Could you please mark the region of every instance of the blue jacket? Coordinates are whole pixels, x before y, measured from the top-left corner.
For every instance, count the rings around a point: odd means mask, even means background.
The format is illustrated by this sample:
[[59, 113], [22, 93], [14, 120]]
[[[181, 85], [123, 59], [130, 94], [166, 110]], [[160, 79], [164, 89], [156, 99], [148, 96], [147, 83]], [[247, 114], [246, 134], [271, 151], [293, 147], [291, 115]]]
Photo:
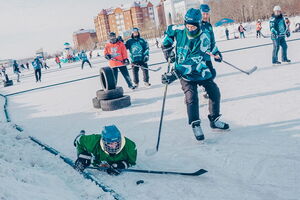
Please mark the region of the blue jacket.
[[270, 20], [270, 27], [271, 35], [271, 39], [274, 40], [280, 37], [285, 37], [285, 36], [287, 33], [287, 27], [284, 20], [284, 18], [281, 13], [279, 16], [272, 15], [271, 19]]
[[80, 54], [80, 57], [82, 61], [88, 61], [88, 56], [87, 58], [86, 52], [85, 54], [84, 52]]
[[33, 66], [35, 70], [37, 69], [41, 69], [42, 68], [42, 64], [40, 60], [36, 58], [32, 63]]

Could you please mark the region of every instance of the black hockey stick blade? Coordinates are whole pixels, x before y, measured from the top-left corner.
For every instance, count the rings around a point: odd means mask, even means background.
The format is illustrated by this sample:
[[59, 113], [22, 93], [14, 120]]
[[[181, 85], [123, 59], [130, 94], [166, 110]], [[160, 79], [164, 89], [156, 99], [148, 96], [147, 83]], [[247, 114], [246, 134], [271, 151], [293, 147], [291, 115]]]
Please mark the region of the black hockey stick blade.
[[252, 73], [258, 69], [257, 65], [256, 67], [255, 65], [252, 69], [247, 72], [248, 75], [252, 74]]

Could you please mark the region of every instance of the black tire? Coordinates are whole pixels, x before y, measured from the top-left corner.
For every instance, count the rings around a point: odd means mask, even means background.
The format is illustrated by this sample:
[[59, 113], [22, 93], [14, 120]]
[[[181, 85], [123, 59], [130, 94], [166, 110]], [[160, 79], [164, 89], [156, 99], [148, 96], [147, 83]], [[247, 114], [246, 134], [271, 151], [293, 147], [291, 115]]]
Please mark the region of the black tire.
[[102, 90], [104, 89], [98, 90], [96, 93], [96, 97], [97, 95], [98, 100], [109, 100], [116, 99], [122, 97], [123, 97], [124, 92], [122, 87], [116, 87], [116, 89], [108, 90]]
[[103, 111], [111, 111], [121, 109], [127, 107], [131, 105], [131, 101], [130, 96], [126, 95], [122, 97], [117, 99], [109, 100], [102, 100], [100, 101], [101, 107]]
[[116, 83], [113, 71], [110, 67], [104, 67], [100, 69], [100, 81], [102, 86], [104, 90], [111, 90], [116, 88]]
[[99, 109], [101, 108], [100, 101], [101, 100], [97, 99], [97, 97], [96, 97], [92, 99], [93, 105], [94, 108]]

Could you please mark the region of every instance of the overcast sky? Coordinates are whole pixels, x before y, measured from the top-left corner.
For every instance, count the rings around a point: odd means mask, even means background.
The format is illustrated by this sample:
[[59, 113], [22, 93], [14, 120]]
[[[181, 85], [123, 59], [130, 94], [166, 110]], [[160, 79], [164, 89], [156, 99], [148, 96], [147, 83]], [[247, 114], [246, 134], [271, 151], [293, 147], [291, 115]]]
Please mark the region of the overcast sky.
[[[34, 56], [37, 49], [42, 48], [46, 51], [52, 53], [58, 50], [62, 50], [64, 42], [73, 42], [72, 36], [73, 32], [81, 28], [88, 29], [95, 29], [93, 22], [93, 17], [103, 8], [107, 8], [112, 6], [116, 6], [133, 2], [133, 0], [0, 0], [0, 59], [15, 58], [15, 59]], [[160, 0], [149, 0], [156, 5]]]

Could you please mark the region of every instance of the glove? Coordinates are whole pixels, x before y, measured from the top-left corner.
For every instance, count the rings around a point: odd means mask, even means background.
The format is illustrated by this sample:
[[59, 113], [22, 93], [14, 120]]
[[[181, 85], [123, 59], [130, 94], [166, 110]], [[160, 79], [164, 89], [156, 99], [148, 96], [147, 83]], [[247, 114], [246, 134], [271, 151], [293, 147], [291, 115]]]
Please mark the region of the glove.
[[122, 169], [126, 169], [128, 166], [128, 164], [124, 161], [120, 161], [115, 163], [114, 163], [110, 165], [110, 167], [105, 171], [110, 175], [118, 175], [120, 174]]
[[93, 158], [89, 155], [85, 154], [79, 154], [77, 160], [76, 159], [74, 168], [78, 171], [80, 172], [85, 171], [83, 170], [91, 164], [91, 159]]
[[289, 31], [287, 31], [286, 34], [287, 37], [291, 37], [289, 36], [291, 35]]
[[218, 51], [213, 55], [216, 56], [217, 55], [221, 58], [217, 59], [215, 58], [213, 59], [217, 62], [222, 62], [222, 55], [220, 51]]
[[106, 56], [105, 54], [105, 59], [109, 60], [113, 57], [109, 54], [107, 54]]
[[125, 65], [129, 65], [130, 63], [128, 59], [124, 59], [123, 62]]
[[167, 47], [162, 47], [165, 58], [167, 61], [170, 60], [170, 63], [174, 63], [175, 61], [175, 54], [172, 47], [166, 48]]
[[149, 57], [150, 56], [146, 55], [143, 60], [145, 63], [149, 61]]
[[163, 84], [167, 84], [167, 85], [173, 82], [177, 79], [179, 78], [179, 77], [175, 71], [175, 70], [170, 71], [172, 72], [165, 73], [163, 74], [161, 79], [162, 83]]

